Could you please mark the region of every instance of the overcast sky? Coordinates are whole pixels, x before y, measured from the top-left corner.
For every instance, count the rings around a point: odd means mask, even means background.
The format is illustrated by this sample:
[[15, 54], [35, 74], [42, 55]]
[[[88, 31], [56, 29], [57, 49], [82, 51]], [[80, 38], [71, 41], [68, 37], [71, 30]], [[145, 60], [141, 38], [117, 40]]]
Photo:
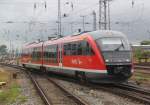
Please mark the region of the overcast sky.
[[[13, 46], [17, 47], [17, 46], [21, 47], [21, 44], [35, 40], [39, 38], [41, 38], [45, 39], [49, 36], [54, 35], [57, 31], [57, 0], [5, 0], [0, 0], [0, 44], [7, 44], [9, 48], [10, 46], [10, 41]], [[121, 31], [126, 34], [129, 39], [131, 43], [136, 43], [141, 41], [142, 40], [149, 39], [150, 41], [150, 0], [114, 0], [110, 2], [111, 22], [111, 29]], [[81, 16], [85, 15], [85, 21], [89, 23], [91, 23], [86, 25], [86, 30], [92, 30], [92, 16], [91, 14], [93, 10], [95, 10], [98, 16], [98, 1], [100, 0], [61, 0], [61, 4], [62, 14], [66, 13], [69, 16], [66, 18], [62, 18], [63, 23], [62, 28], [63, 32], [61, 32], [65, 35], [67, 35], [71, 34], [71, 22], [74, 22], [73, 27], [73, 31], [75, 32], [78, 28], [82, 28], [82, 20]], [[46, 1], [47, 6], [45, 10], [45, 5], [44, 5], [45, 1]], [[73, 9], [71, 6], [71, 1], [73, 4]], [[36, 2], [36, 8], [33, 7]], [[132, 5], [132, 1], [134, 1], [134, 5]]]

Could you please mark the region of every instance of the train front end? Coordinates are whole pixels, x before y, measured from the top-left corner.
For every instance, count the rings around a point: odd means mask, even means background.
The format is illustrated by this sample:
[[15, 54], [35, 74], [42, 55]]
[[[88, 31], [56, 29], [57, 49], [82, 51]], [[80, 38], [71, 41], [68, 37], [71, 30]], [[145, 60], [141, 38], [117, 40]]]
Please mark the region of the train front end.
[[106, 66], [107, 72], [107, 78], [109, 81], [116, 82], [123, 82], [127, 80], [128, 80], [129, 77], [131, 77], [133, 71], [132, 68], [132, 53], [130, 45], [125, 35], [119, 32], [107, 32], [107, 31], [102, 34], [105, 34], [100, 37], [96, 38], [96, 40], [95, 40], [100, 52], [101, 56], [102, 56]]

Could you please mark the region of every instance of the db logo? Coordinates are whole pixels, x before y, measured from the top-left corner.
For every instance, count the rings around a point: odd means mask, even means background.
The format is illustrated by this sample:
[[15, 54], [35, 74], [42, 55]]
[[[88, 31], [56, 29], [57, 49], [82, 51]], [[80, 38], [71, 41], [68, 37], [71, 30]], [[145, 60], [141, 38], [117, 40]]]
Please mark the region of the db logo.
[[72, 64], [80, 64], [78, 65], [83, 64], [81, 63], [83, 62], [78, 59], [72, 59], [71, 63], [72, 61]]
[[73, 63], [71, 64], [78, 64], [78, 63], [77, 59], [73, 59], [71, 62]]

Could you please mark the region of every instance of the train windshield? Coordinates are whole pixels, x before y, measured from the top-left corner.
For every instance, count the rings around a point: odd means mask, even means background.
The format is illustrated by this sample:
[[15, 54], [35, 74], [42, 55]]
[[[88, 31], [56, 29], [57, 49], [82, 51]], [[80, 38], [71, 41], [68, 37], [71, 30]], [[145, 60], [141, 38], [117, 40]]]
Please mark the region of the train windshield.
[[130, 47], [128, 41], [126, 39], [118, 37], [104, 37], [106, 38], [101, 38], [96, 40], [96, 41], [98, 45], [101, 49], [103, 51], [129, 51], [130, 49]]

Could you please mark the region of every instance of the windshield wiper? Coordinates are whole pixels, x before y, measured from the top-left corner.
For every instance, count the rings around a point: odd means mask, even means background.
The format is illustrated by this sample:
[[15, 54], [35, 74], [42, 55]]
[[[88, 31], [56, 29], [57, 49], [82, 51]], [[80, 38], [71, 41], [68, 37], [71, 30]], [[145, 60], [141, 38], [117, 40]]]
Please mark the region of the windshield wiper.
[[124, 49], [124, 45], [122, 41], [121, 39], [121, 41], [122, 43], [115, 49], [113, 50], [115, 51], [119, 51], [119, 50], [122, 46]]

